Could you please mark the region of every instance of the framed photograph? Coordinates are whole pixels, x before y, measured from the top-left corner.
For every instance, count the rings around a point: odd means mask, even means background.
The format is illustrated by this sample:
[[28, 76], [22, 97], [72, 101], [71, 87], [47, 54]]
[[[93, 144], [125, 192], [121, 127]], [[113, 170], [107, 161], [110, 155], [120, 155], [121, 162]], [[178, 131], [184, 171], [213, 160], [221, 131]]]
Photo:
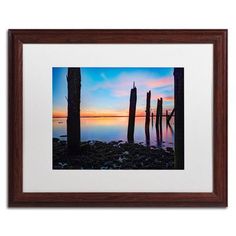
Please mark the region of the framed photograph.
[[87, 207], [222, 207], [227, 207], [227, 30], [9, 30], [9, 207]]

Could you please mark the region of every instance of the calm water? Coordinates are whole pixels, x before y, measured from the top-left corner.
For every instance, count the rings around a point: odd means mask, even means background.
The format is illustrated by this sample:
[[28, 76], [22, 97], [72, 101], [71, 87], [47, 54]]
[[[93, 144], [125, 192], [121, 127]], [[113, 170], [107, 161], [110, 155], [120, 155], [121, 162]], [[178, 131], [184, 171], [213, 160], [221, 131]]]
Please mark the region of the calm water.
[[[127, 142], [127, 137], [128, 117], [94, 117], [92, 118], [81, 118], [81, 140], [83, 141], [94, 140], [105, 141], [105, 142], [122, 140]], [[155, 116], [154, 118], [154, 123], [152, 126], [152, 120], [150, 123], [150, 145], [166, 147], [174, 147], [174, 130], [173, 117], [171, 122], [171, 126], [166, 126], [166, 117], [163, 117], [162, 124], [162, 143], [161, 140], [161, 134], [157, 135], [155, 124]], [[147, 141], [145, 134], [145, 117], [136, 117], [135, 124], [135, 128], [134, 141], [138, 143], [143, 142], [145, 145]], [[66, 140], [66, 137], [59, 137], [62, 135], [66, 135], [66, 118], [53, 118], [53, 137], [62, 139]]]

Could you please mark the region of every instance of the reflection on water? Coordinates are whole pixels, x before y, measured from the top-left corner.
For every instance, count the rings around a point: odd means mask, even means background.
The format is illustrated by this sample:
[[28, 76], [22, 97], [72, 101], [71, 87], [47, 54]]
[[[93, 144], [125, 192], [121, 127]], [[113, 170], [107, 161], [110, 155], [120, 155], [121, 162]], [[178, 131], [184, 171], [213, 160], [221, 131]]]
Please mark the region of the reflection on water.
[[[81, 140], [83, 141], [94, 140], [105, 141], [105, 142], [122, 140], [127, 142], [127, 137], [128, 117], [93, 117], [91, 118], [81, 118]], [[171, 120], [170, 125], [166, 125], [166, 119], [167, 118], [163, 117], [162, 122], [162, 133], [159, 127], [158, 131], [155, 126], [155, 116], [154, 119], [154, 126], [151, 120], [149, 130], [145, 126], [145, 117], [135, 117], [135, 127], [134, 140], [137, 144], [141, 142], [147, 145], [159, 146], [166, 147], [174, 147], [174, 128], [173, 119]], [[53, 137], [62, 139], [66, 140], [66, 137], [60, 137], [66, 134], [66, 118], [53, 118]]]

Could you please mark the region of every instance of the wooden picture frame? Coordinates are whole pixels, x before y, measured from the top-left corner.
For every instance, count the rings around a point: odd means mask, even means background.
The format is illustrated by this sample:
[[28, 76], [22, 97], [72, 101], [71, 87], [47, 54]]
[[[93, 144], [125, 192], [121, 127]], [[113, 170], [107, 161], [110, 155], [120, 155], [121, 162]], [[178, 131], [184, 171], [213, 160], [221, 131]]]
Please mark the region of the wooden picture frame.
[[[8, 34], [9, 38], [8, 51], [9, 58], [8, 113], [8, 141], [9, 161], [8, 166], [9, 206], [12, 207], [226, 207], [227, 205], [227, 30], [219, 30], [216, 29], [212, 30], [9, 30]], [[23, 192], [23, 44], [32, 44], [38, 44], [114, 44], [200, 44], [213, 44], [213, 50], [213, 118], [213, 191], [208, 193], [200, 192], [157, 192], [90, 192], [69, 192], [65, 193], [59, 192], [41, 192], [27, 193]]]

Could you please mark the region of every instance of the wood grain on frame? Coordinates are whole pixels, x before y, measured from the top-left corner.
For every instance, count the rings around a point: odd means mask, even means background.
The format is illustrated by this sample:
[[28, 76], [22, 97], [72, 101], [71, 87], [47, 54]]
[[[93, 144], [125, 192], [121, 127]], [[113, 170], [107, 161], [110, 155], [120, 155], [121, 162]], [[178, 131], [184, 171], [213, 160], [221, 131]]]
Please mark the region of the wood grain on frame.
[[[60, 206], [65, 207], [73, 207], [77, 206], [86, 207], [101, 207], [108, 206], [115, 207], [119, 206], [126, 207], [149, 207], [153, 206], [164, 207], [227, 207], [227, 30], [9, 30], [9, 37], [8, 52], [9, 58], [8, 111], [8, 154], [9, 158], [8, 167], [8, 172], [9, 176], [8, 181], [9, 190], [8, 197], [8, 203], [10, 207], [56, 207]], [[214, 92], [213, 105], [213, 179], [213, 193], [207, 193], [113, 193], [23, 193], [23, 117], [22, 62], [22, 46], [27, 43], [67, 44], [70, 43], [114, 43], [125, 44], [129, 43], [136, 44], [140, 43], [149, 44], [153, 43], [174, 44], [188, 43], [195, 44], [201, 43], [213, 44], [214, 49], [213, 94]]]

